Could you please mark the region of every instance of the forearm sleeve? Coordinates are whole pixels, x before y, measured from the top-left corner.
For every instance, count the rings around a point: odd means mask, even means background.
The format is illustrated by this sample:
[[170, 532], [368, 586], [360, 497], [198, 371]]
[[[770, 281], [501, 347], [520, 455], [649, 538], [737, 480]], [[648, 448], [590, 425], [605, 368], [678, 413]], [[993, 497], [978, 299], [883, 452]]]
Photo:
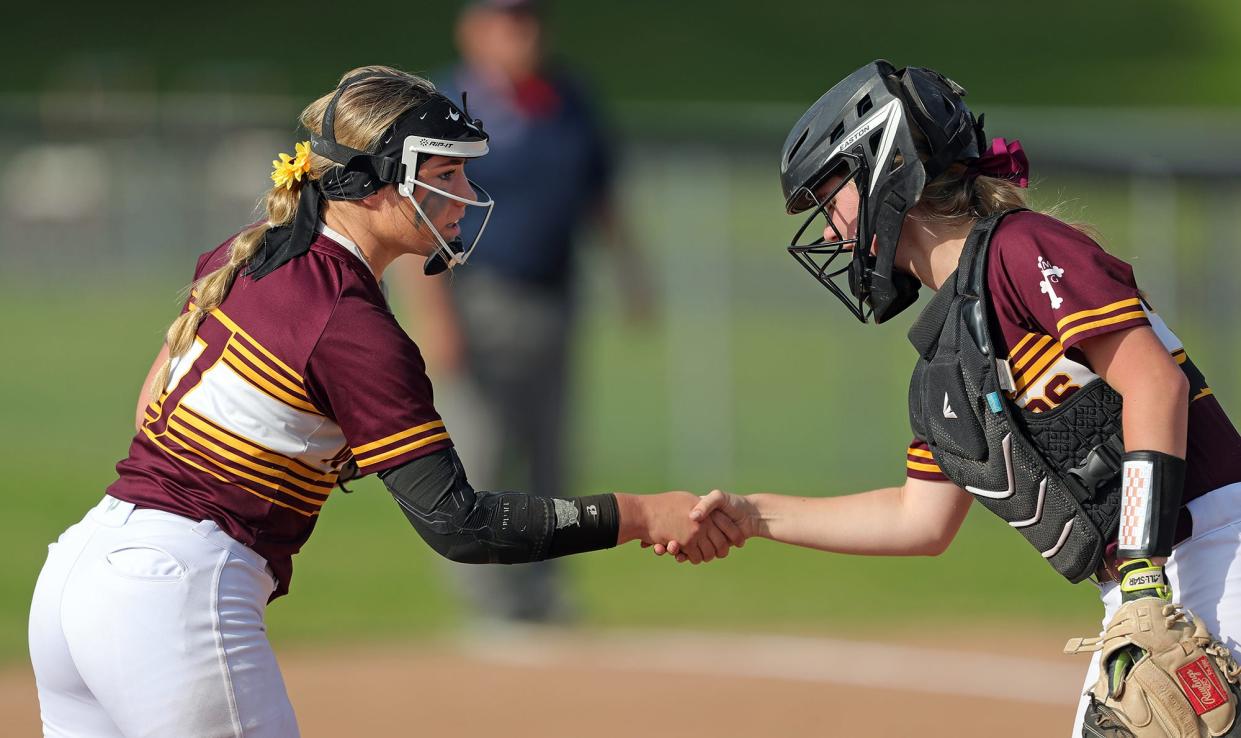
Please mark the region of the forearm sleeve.
[[431, 547], [446, 558], [463, 563], [524, 563], [616, 546], [620, 518], [614, 494], [567, 499], [512, 492], [476, 492], [468, 482], [465, 471], [454, 449], [448, 448], [378, 473], [414, 528]]

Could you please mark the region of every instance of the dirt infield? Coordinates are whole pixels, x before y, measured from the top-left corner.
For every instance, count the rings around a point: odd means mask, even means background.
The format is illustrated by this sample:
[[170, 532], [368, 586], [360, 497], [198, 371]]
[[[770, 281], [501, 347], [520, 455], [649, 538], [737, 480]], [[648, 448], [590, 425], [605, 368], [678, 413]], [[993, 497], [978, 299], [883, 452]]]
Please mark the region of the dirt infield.
[[[960, 640], [950, 649], [943, 644], [842, 641], [802, 637], [634, 632], [578, 633], [567, 634], [519, 633], [484, 640], [281, 652], [285, 676], [305, 738], [352, 736], [467, 736], [619, 738], [647, 734], [720, 738], [812, 736], [1067, 736], [1084, 661], [1054, 656], [1053, 637], [1030, 639], [1004, 655], [987, 652], [987, 638]], [[0, 712], [5, 736], [39, 735], [39, 725], [32, 678], [25, 668], [0, 672]]]

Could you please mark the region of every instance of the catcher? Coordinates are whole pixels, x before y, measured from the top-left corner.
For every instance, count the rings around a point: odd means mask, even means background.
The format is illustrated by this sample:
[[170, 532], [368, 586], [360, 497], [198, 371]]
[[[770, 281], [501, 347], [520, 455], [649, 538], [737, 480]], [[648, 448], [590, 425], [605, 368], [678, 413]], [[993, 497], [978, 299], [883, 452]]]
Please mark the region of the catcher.
[[[1026, 208], [1028, 161], [1018, 141], [986, 140], [982, 124], [963, 103], [964, 88], [932, 70], [875, 61], [850, 74], [821, 97], [794, 126], [783, 148], [779, 169], [788, 213], [808, 214], [787, 250], [862, 322], [884, 323], [912, 305], [923, 284], [934, 292], [908, 334], [918, 354], [910, 389], [910, 418], [915, 438], [907, 450], [904, 485], [830, 499], [710, 493], [690, 516], [734, 521], [744, 533], [829, 551], [873, 555], [937, 555], [951, 543], [974, 498], [1004, 519], [1071, 583], [1094, 577], [1105, 605], [1103, 637], [1071, 641], [1066, 651], [1095, 651], [1074, 731], [1087, 736], [1239, 736], [1237, 644], [1241, 627], [1241, 439], [1185, 350], [1140, 292], [1129, 265], [1103, 251], [1087, 231]], [[683, 560], [678, 540], [666, 548]]]

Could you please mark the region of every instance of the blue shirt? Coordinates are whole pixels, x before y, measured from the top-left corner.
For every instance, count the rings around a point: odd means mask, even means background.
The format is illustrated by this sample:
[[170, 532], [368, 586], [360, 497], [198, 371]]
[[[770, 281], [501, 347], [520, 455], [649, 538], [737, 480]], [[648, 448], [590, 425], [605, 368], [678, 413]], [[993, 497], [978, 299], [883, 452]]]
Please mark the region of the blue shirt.
[[[458, 100], [462, 89], [466, 90], [469, 114], [481, 120], [490, 137], [489, 154], [467, 164], [467, 174], [493, 197], [496, 203], [482, 240], [471, 256], [467, 269], [483, 269], [517, 280], [565, 290], [572, 273], [575, 236], [605, 195], [611, 176], [611, 160], [604, 136], [580, 86], [555, 69], [516, 88], [497, 90], [485, 83], [466, 67], [457, 67], [438, 85], [443, 93]], [[482, 220], [477, 208], [468, 208], [461, 235], [468, 244]]]

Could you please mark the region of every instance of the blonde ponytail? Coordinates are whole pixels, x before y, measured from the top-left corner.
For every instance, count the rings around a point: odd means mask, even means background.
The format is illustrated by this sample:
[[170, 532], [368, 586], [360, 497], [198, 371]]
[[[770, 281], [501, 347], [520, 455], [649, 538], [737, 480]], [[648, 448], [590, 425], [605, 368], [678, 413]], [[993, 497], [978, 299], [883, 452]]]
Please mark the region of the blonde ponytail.
[[261, 246], [268, 228], [289, 224], [293, 220], [297, 207], [300, 185], [290, 188], [276, 184], [265, 196], [265, 208], [267, 215], [265, 222], [250, 227], [235, 236], [228, 249], [228, 259], [226, 263], [195, 281], [191, 286], [189, 309], [173, 321], [166, 334], [169, 357], [157, 373], [151, 387], [152, 400], [158, 400], [167, 389], [174, 363], [190, 349], [202, 320], [223, 302], [240, 270], [247, 264]]
[[[303, 179], [273, 186], [264, 198], [265, 221], [240, 232], [230, 244], [226, 263], [192, 283], [189, 310], [173, 321], [165, 336], [169, 358], [158, 371], [151, 387], [152, 400], [157, 401], [167, 391], [174, 363], [190, 349], [202, 321], [223, 302], [239, 272], [257, 253], [269, 228], [290, 224], [296, 215], [301, 188], [311, 181], [316, 180], [337, 163], [312, 152], [309, 157], [310, 171]], [[341, 78], [341, 82], [365, 72], [373, 72], [381, 75], [353, 83], [342, 93], [336, 108], [334, 126], [336, 139], [340, 144], [360, 150], [373, 151], [384, 131], [403, 114], [425, 100], [436, 88], [425, 79], [386, 66], [365, 66], [346, 72]], [[336, 90], [309, 104], [300, 115], [301, 127], [317, 135], [321, 132], [323, 116]]]

